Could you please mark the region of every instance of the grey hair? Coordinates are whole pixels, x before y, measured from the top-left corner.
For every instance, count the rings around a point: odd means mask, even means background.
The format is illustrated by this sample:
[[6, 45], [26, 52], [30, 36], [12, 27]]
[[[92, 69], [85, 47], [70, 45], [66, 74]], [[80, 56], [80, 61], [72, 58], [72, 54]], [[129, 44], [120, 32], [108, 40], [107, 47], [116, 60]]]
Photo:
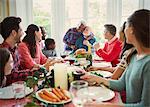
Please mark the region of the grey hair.
[[77, 27], [78, 29], [80, 25], [82, 25], [86, 26], [86, 21], [85, 20], [81, 20], [77, 25]]

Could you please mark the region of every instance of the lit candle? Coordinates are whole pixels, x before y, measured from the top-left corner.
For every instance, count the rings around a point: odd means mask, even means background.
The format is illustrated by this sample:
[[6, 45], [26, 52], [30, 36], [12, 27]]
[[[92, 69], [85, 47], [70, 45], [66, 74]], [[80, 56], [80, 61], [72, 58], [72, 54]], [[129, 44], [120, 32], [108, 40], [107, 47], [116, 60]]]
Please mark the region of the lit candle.
[[67, 90], [68, 88], [68, 83], [67, 70], [67, 65], [63, 63], [56, 63], [54, 66], [54, 81], [55, 87], [61, 86], [60, 87]]

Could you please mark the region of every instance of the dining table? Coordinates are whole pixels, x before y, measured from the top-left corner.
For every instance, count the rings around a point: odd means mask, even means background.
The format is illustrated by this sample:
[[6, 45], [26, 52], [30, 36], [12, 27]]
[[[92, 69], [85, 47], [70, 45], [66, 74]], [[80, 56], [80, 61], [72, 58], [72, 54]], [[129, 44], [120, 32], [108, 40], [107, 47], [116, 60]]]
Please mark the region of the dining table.
[[[33, 101], [40, 107], [44, 107], [47, 105], [37, 100], [36, 98], [31, 95], [33, 94], [29, 95], [21, 99], [18, 100], [19, 104], [22, 104], [22, 107], [26, 104], [30, 102], [34, 102]], [[13, 107], [17, 102], [15, 99], [0, 99], [0, 107]], [[121, 104], [122, 102], [119, 92], [115, 92], [115, 97], [108, 101], [104, 101], [107, 102], [115, 104]], [[59, 107], [57, 106], [62, 107], [75, 107], [73, 103], [71, 102], [68, 103], [60, 105], [51, 105], [47, 107]]]
[[[15, 100], [14, 98], [10, 99], [0, 99], [0, 107], [12, 107], [18, 103], [19, 101], [19, 105], [20, 103], [23, 107], [24, 106], [28, 103], [35, 102], [33, 103], [37, 104], [37, 106], [42, 107], [47, 107], [45, 106], [50, 107], [75, 107], [72, 101], [65, 104], [62, 104], [58, 105], [54, 104], [50, 105], [52, 104], [47, 104], [42, 102], [37, 99], [35, 95], [36, 91], [35, 89], [33, 92], [33, 93], [30, 94], [21, 99], [19, 99]], [[107, 102], [117, 104], [121, 104], [122, 102], [120, 95], [120, 93], [115, 91], [114, 90], [115, 96], [113, 98], [107, 101], [104, 102]], [[103, 67], [105, 65], [107, 66], [105, 67], [111, 66], [110, 62], [106, 62], [102, 60], [93, 60], [94, 63], [99, 63], [99, 66], [101, 62]], [[28, 107], [30, 106], [25, 106]], [[36, 107], [36, 106], [32, 106], [35, 107]]]

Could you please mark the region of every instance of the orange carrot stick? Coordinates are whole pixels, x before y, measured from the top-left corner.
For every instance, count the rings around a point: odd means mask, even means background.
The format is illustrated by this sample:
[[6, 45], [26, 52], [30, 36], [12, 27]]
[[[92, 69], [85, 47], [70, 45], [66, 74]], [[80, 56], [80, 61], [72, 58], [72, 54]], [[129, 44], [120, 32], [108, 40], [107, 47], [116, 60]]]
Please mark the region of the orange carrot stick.
[[65, 90], [60, 87], [59, 86], [60, 91], [64, 94], [67, 99], [70, 99], [70, 97], [66, 95]]
[[67, 100], [67, 97], [63, 94], [59, 88], [55, 88], [56, 90], [59, 94], [64, 100]]
[[62, 96], [60, 96], [58, 92], [57, 92], [55, 88], [53, 88], [52, 91], [58, 98], [62, 100], [63, 99]]
[[55, 99], [53, 99], [49, 97], [42, 93], [38, 93], [39, 96], [43, 99], [47, 101], [54, 102], [58, 101]]
[[48, 90], [44, 90], [42, 91], [43, 93], [44, 94], [51, 98], [56, 99], [59, 103], [61, 101], [54, 93], [50, 92], [46, 91]]

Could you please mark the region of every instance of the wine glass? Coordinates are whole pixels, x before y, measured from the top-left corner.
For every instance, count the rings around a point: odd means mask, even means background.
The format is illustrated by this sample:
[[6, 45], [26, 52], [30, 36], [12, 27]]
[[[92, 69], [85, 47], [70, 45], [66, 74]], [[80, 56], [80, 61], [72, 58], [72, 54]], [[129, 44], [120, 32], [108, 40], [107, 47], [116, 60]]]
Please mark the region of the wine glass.
[[69, 58], [71, 59], [68, 59], [70, 65], [74, 64], [75, 60], [74, 58]]
[[64, 59], [67, 55], [68, 57], [68, 54], [65, 50], [64, 52], [60, 53], [60, 56]]
[[74, 103], [75, 107], [82, 107], [84, 103], [88, 100], [88, 82], [87, 82], [83, 80], [76, 80], [78, 81], [73, 81], [71, 84], [70, 88], [70, 92], [72, 97], [73, 105]]
[[23, 81], [18, 81], [13, 83], [12, 82], [13, 94], [14, 92], [14, 97], [16, 101], [15, 107], [21, 106], [21, 105], [18, 100], [25, 97], [25, 82]]

